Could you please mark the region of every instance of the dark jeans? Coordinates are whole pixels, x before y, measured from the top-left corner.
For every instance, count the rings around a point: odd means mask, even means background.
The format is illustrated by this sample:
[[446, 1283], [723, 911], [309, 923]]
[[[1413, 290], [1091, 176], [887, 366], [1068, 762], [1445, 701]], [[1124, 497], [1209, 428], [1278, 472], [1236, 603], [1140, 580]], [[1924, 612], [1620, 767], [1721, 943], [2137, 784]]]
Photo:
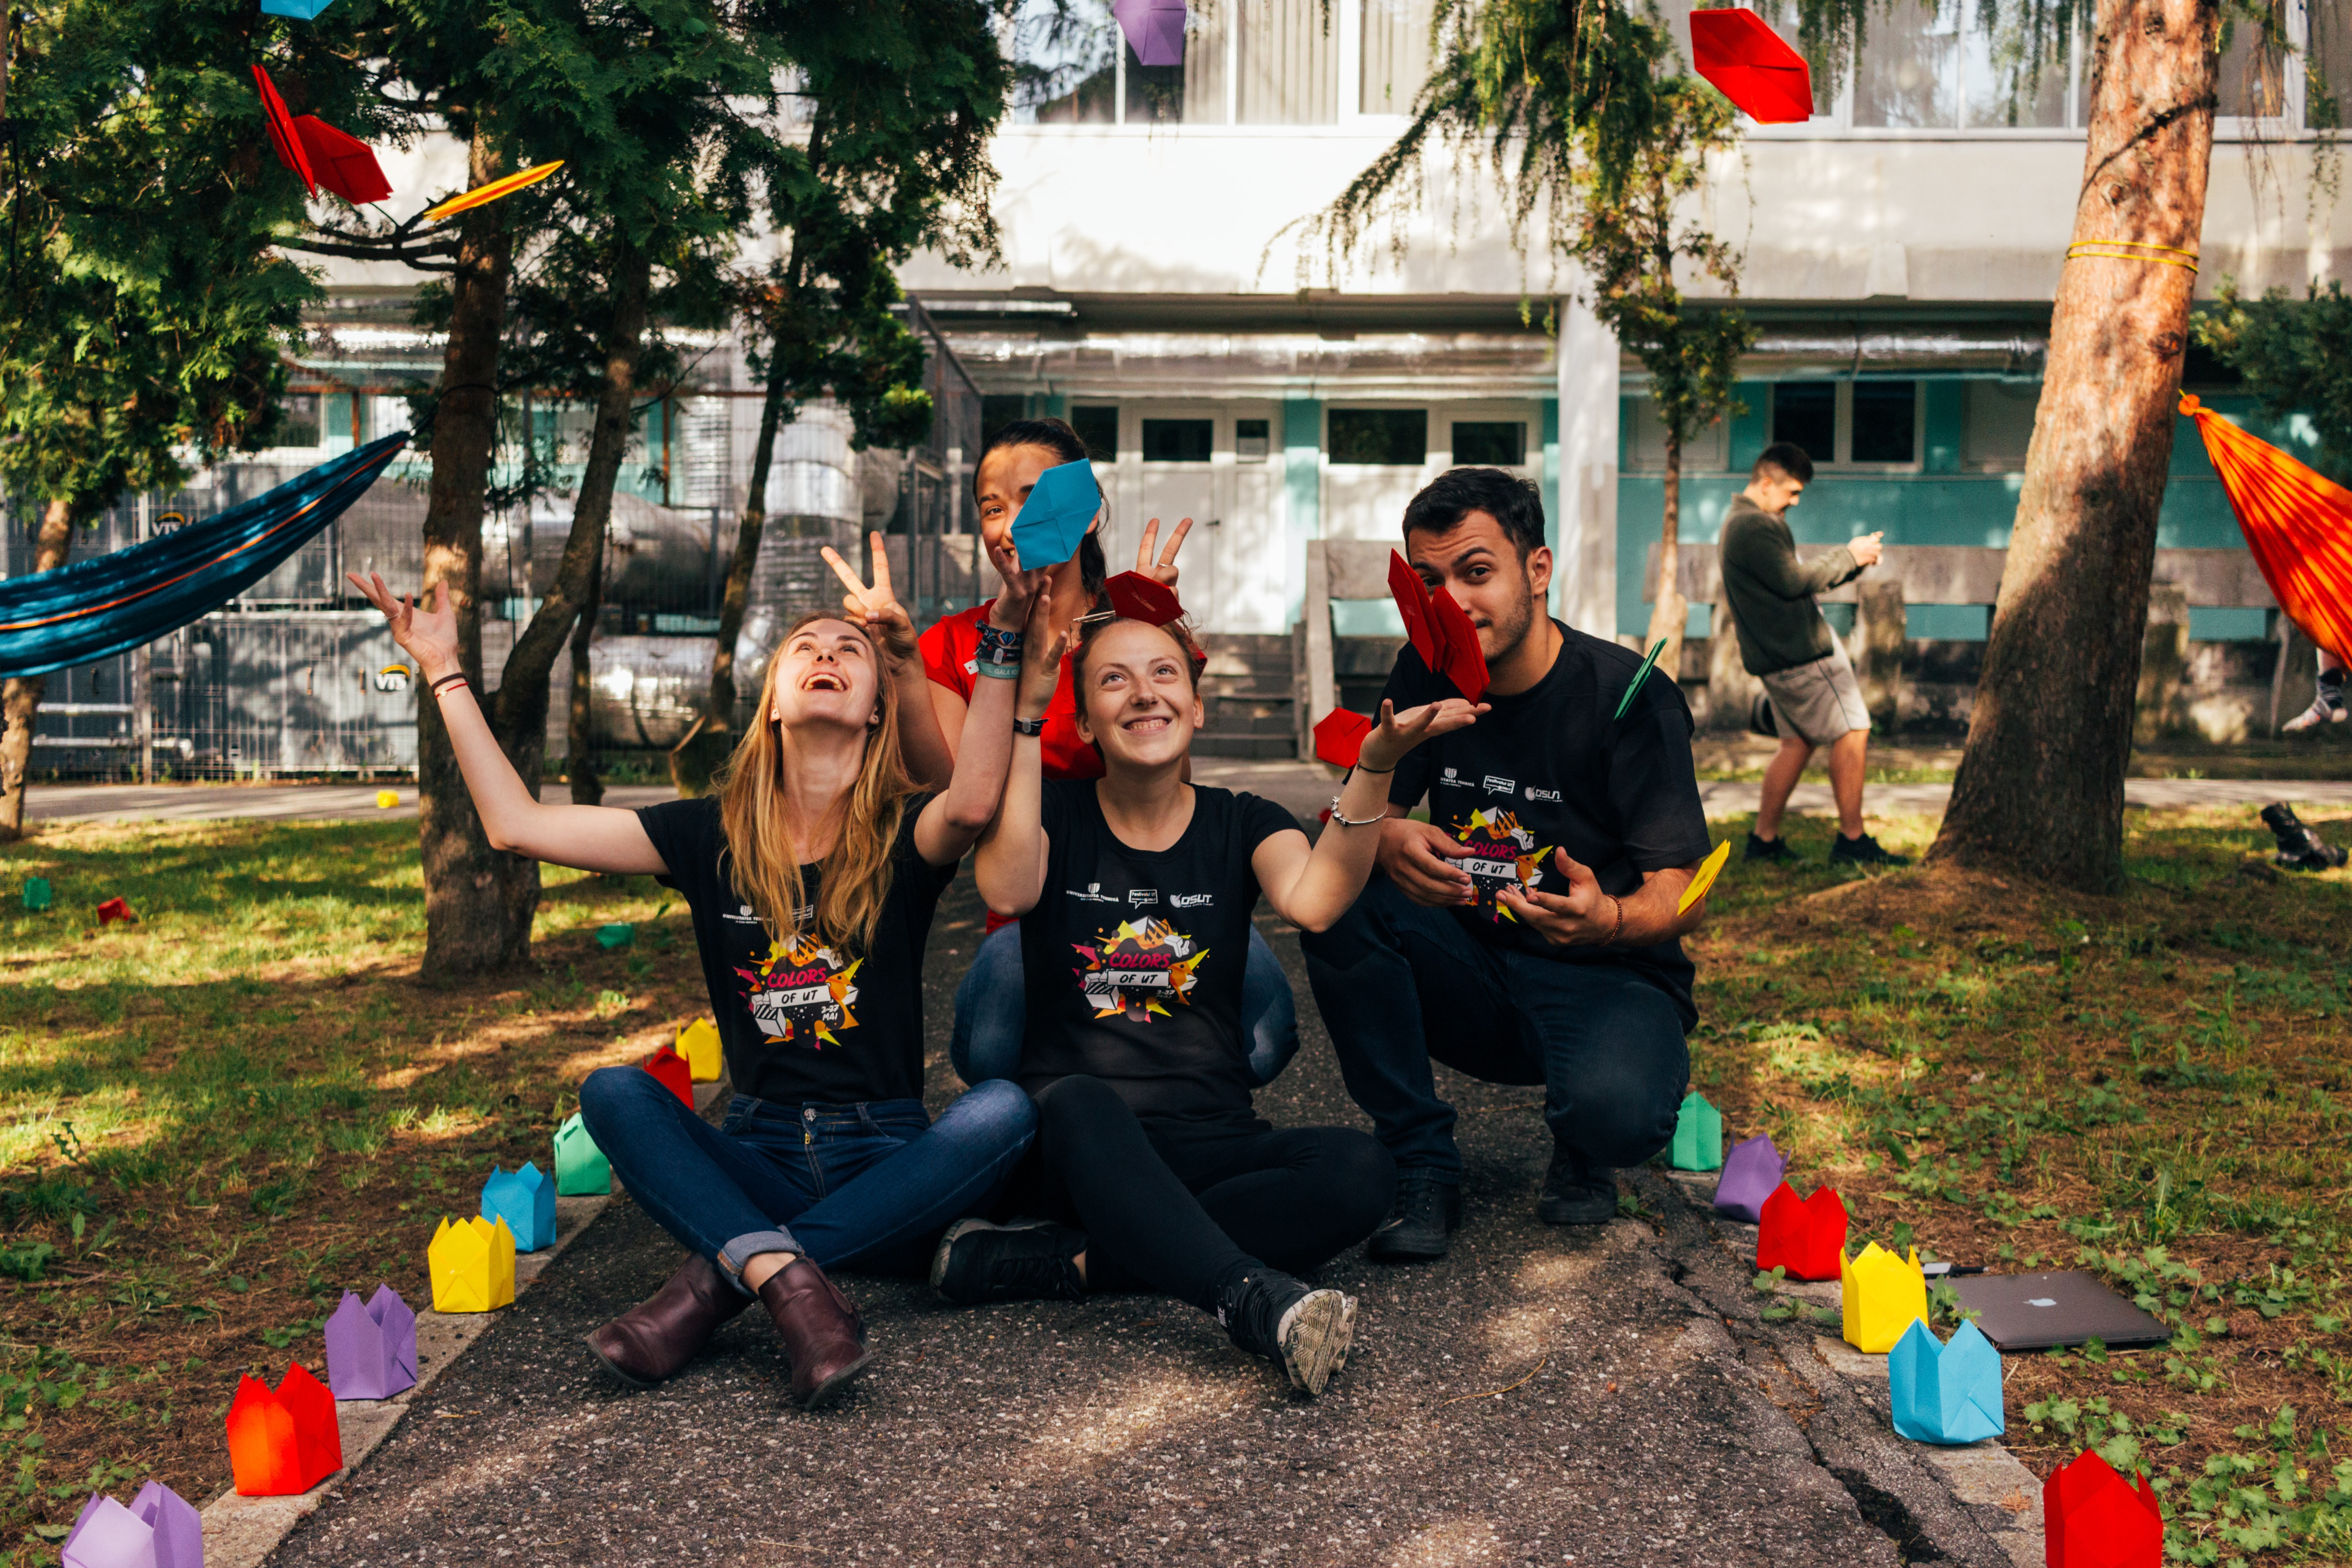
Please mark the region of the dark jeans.
[[[983, 940], [957, 991], [950, 1060], [966, 1083], [1019, 1075], [1026, 1018], [1024, 956], [1017, 922], [1004, 926]], [[1264, 935], [1252, 925], [1244, 970], [1242, 1025], [1251, 1043], [1248, 1065], [1255, 1082], [1262, 1086], [1272, 1082], [1296, 1054], [1298, 1045], [1295, 1002], [1287, 977]]]
[[1589, 1170], [1644, 1163], [1670, 1142], [1688, 1076], [1688, 1056], [1679, 1013], [1668, 994], [1630, 969], [1607, 963], [1572, 963], [1493, 946], [1475, 940], [1448, 910], [1416, 905], [1377, 870], [1358, 903], [1328, 931], [1301, 935], [1313, 992], [1334, 1042], [1348, 1089], [1402, 1169], [1458, 1182], [1462, 1162], [1452, 1133], [1456, 1113], [1435, 1091], [1432, 1058], [1486, 1082], [1546, 1085], [1545, 1116], [1556, 1141]]
[[1330, 1127], [1271, 1130], [1247, 1122], [1143, 1121], [1100, 1079], [1076, 1074], [1040, 1089], [1037, 1148], [1015, 1182], [1013, 1202], [1087, 1232], [1088, 1284], [1094, 1289], [1150, 1289], [1214, 1312], [1219, 1285], [1235, 1269], [1261, 1262], [1289, 1275], [1307, 1275], [1371, 1233], [1394, 1196], [1394, 1163], [1375, 1140], [1357, 1131]]
[[736, 1096], [722, 1128], [714, 1129], [646, 1071], [633, 1067], [598, 1068], [581, 1085], [581, 1112], [588, 1130], [635, 1202], [681, 1242], [717, 1262], [732, 1279], [750, 1258], [767, 1251], [801, 1252], [826, 1269], [860, 1265], [895, 1272], [917, 1270], [928, 1262], [929, 1241], [953, 1218], [984, 1210], [1032, 1140], [1037, 1118], [1034, 1104], [1015, 1084], [997, 1079], [975, 1085], [932, 1123], [919, 1100], [795, 1107]]

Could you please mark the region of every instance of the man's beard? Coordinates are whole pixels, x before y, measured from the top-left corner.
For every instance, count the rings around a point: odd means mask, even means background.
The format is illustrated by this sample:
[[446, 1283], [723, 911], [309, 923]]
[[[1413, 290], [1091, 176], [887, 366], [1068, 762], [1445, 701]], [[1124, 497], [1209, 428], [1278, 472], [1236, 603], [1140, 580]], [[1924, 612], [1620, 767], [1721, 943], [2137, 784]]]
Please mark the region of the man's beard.
[[1527, 637], [1536, 619], [1537, 599], [1532, 591], [1524, 598], [1517, 601], [1514, 612], [1507, 618], [1497, 616], [1486, 629], [1491, 633], [1494, 647], [1485, 657], [1490, 665], [1507, 659]]

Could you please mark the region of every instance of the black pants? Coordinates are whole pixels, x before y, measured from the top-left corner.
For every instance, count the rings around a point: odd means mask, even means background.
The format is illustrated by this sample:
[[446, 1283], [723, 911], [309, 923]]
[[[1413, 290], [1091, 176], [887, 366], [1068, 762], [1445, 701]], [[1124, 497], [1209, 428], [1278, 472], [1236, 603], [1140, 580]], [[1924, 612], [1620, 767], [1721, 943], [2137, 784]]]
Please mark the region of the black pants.
[[1074, 1074], [1035, 1093], [1041, 1119], [1035, 1142], [1013, 1184], [1014, 1206], [1079, 1227], [1088, 1235], [1087, 1276], [1095, 1289], [1147, 1289], [1214, 1311], [1220, 1285], [1237, 1269], [1259, 1262], [1293, 1276], [1307, 1274], [1368, 1236], [1386, 1214], [1395, 1185], [1394, 1162], [1375, 1138], [1334, 1126], [1271, 1130], [1246, 1124], [1140, 1121], [1113, 1089], [1095, 1078]]

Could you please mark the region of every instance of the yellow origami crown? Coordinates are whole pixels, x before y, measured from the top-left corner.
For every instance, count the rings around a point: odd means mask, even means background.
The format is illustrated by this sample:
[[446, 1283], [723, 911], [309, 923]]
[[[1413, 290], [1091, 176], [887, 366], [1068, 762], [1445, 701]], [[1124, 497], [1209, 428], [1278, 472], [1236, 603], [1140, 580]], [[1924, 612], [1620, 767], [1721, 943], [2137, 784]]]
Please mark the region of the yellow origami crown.
[[1927, 1321], [1925, 1279], [1914, 1247], [1906, 1259], [1880, 1248], [1874, 1241], [1851, 1260], [1840, 1253], [1844, 1340], [1862, 1352], [1874, 1354], [1890, 1352], [1913, 1321]]
[[456, 1224], [445, 1216], [427, 1247], [435, 1310], [446, 1313], [480, 1312], [512, 1304], [515, 1299], [516, 1242], [503, 1219], [488, 1222], [478, 1215]]
[[716, 1081], [721, 1074], [722, 1041], [714, 1023], [707, 1018], [699, 1018], [689, 1025], [677, 1036], [675, 1050], [688, 1062], [692, 1080], [698, 1082]]

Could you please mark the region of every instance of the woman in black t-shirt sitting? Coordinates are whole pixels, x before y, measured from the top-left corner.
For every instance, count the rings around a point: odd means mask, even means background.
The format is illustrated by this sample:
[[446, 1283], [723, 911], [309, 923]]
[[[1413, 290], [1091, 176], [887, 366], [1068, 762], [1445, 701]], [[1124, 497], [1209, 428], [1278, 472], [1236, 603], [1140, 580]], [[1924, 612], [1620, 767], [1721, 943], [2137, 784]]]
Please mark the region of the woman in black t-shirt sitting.
[[1032, 647], [1019, 697], [1023, 721], [1002, 811], [980, 841], [978, 884], [993, 911], [1020, 918], [1028, 1005], [1021, 1080], [1040, 1108], [1037, 1145], [1013, 1184], [1019, 1199], [1054, 1217], [1002, 1226], [964, 1219], [947, 1231], [933, 1263], [932, 1282], [950, 1300], [968, 1304], [1139, 1287], [1175, 1295], [1218, 1317], [1236, 1345], [1282, 1363], [1295, 1384], [1316, 1394], [1344, 1362], [1352, 1335], [1353, 1299], [1297, 1279], [1368, 1235], [1385, 1213], [1395, 1183], [1391, 1159], [1370, 1135], [1341, 1128], [1275, 1129], [1254, 1115], [1241, 996], [1251, 920], [1260, 891], [1294, 925], [1318, 931], [1338, 919], [1361, 892], [1374, 860], [1389, 771], [1420, 741], [1474, 722], [1477, 710], [1458, 699], [1396, 713], [1387, 704], [1315, 846], [1279, 805], [1184, 781], [1191, 740], [1204, 718], [1182, 629], [1112, 617], [1094, 624], [1071, 662], [1081, 735], [1102, 752], [1103, 778], [1041, 784], [1040, 742], [1028, 731], [1053, 696], [1059, 647]]
[[851, 591], [846, 615], [803, 616], [770, 657], [754, 723], [736, 749], [718, 795], [635, 810], [539, 803], [524, 787], [467, 689], [446, 594], [428, 611], [393, 598], [381, 578], [352, 579], [391, 620], [395, 638], [426, 677], [492, 847], [590, 871], [657, 876], [688, 901], [736, 1098], [719, 1130], [639, 1068], [602, 1068], [581, 1086], [582, 1117], [634, 1200], [691, 1251], [657, 1295], [587, 1336], [592, 1352], [625, 1384], [646, 1387], [682, 1368], [720, 1326], [756, 1299], [767, 1309], [792, 1360], [792, 1392], [810, 1407], [832, 1398], [868, 1360], [860, 1318], [819, 1266], [919, 1264], [948, 1221], [984, 1208], [1031, 1140], [1035, 1111], [1020, 1089], [1002, 1079], [978, 1084], [932, 1124], [922, 1104], [920, 959], [937, 899], [998, 805], [1010, 752], [1021, 640], [1032, 604], [1045, 607], [1044, 573], [1017, 573], [1007, 557], [984, 653], [995, 665], [974, 694], [972, 724], [944, 794], [920, 795], [902, 765], [898, 704], [929, 704], [911, 626], [892, 595], [878, 533], [871, 590], [826, 552]]

